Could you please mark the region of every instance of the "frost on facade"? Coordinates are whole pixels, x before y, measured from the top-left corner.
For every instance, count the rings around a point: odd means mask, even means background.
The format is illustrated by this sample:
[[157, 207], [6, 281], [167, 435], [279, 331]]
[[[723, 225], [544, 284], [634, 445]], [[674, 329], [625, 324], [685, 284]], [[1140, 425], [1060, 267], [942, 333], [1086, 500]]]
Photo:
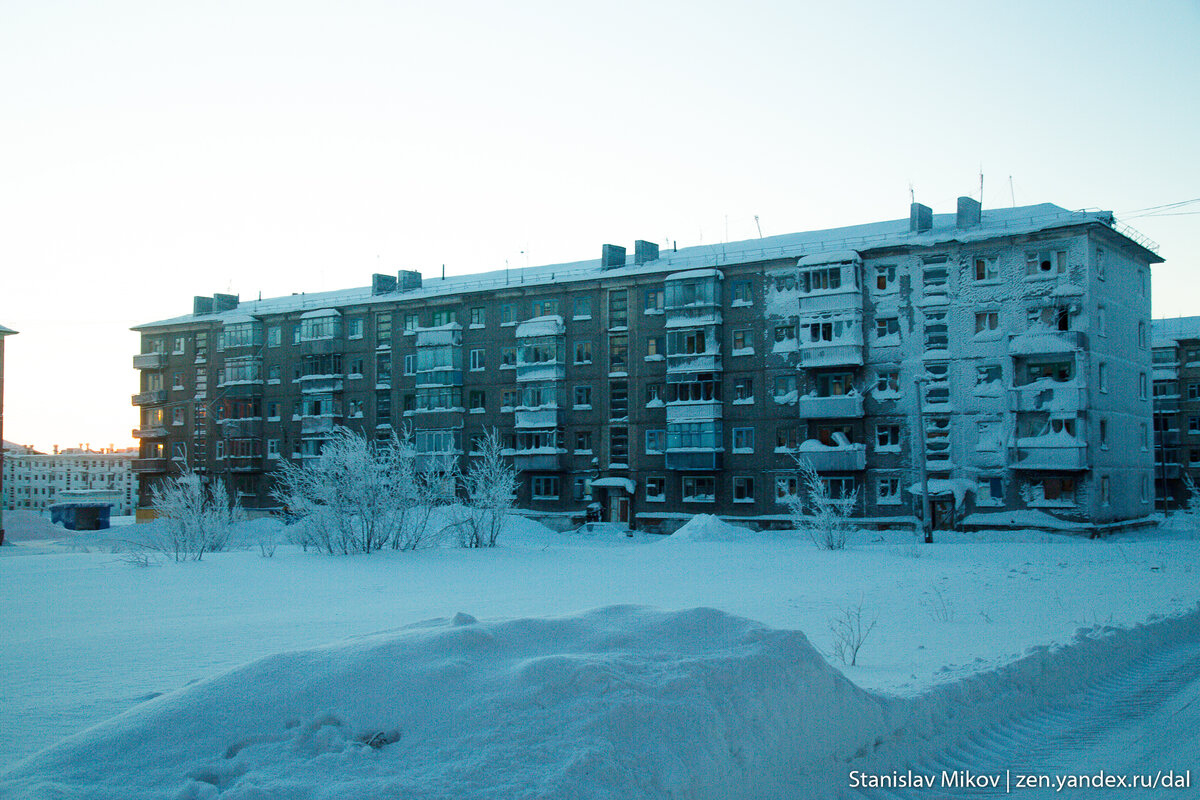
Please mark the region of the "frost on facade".
[[650, 242], [636, 242], [633, 255], [607, 244], [598, 260], [421, 282], [419, 274], [375, 275], [369, 288], [240, 303], [236, 297], [197, 298], [192, 314], [141, 326], [140, 394], [142, 502], [153, 482], [183, 467], [225, 476], [249, 508], [269, 509], [272, 472], [280, 460], [313, 457], [334, 426], [345, 425], [382, 437], [403, 426], [425, 457], [464, 462], [487, 431], [497, 428], [521, 478], [519, 505], [564, 526], [598, 505], [603, 518], [668, 531], [695, 513], [714, 513], [759, 525], [786, 524], [788, 497], [798, 491], [795, 458], [812, 461], [835, 497], [859, 490], [860, 514], [873, 519], [910, 518], [920, 506], [917, 458], [926, 459], [936, 525], [1087, 525], [1144, 517], [1152, 509], [1149, 313], [1149, 267], [1162, 259], [1106, 212], [1069, 212], [1050, 204], [990, 211], [963, 197], [956, 214], [938, 215], [915, 203], [909, 219], [664, 252]]

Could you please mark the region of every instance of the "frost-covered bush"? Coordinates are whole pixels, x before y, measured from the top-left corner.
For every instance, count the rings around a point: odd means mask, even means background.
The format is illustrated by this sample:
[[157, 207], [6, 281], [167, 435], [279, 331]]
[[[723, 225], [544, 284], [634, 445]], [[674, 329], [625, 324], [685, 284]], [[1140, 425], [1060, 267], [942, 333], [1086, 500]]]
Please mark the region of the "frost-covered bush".
[[514, 504], [518, 483], [515, 468], [505, 460], [499, 435], [494, 428], [479, 445], [478, 458], [472, 461], [464, 478], [467, 500], [465, 516], [456, 524], [459, 546], [470, 548], [494, 547], [508, 515]]
[[143, 544], [143, 549], [155, 550], [178, 562], [190, 560], [200, 561], [206, 552], [223, 551], [229, 542], [233, 527], [244, 518], [240, 506], [230, 499], [223, 481], [218, 478], [207, 480], [189, 470], [177, 477], [171, 478], [153, 487], [151, 491], [152, 502], [158, 516], [155, 527]]
[[345, 428], [337, 428], [319, 456], [300, 467], [283, 461], [274, 497], [299, 521], [289, 532], [290, 538], [305, 547], [311, 546], [330, 554], [370, 553], [386, 546], [406, 550], [432, 543], [427, 524], [432, 507], [438, 503], [443, 483], [441, 472], [417, 467], [417, 456], [407, 435], [403, 440], [394, 434], [386, 441], [370, 441], [363, 435]]
[[830, 620], [830, 629], [832, 636], [832, 655], [844, 665], [855, 666], [860, 649], [876, 624], [876, 619], [864, 624], [863, 619], [863, 605], [861, 601], [857, 606], [843, 609], [840, 615]]
[[814, 543], [822, 549], [831, 550], [844, 549], [851, 533], [855, 528], [851, 516], [857, 504], [858, 496], [857, 489], [847, 496], [839, 498], [832, 497], [812, 462], [796, 455], [795, 460], [800, 492], [787, 497], [787, 504], [793, 525], [798, 530], [806, 532]]

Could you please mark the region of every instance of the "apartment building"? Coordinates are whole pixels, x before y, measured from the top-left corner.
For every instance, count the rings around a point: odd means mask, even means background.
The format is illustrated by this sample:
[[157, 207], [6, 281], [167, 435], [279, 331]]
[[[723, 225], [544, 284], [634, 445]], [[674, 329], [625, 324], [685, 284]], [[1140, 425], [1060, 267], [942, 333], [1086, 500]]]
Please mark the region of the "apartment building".
[[596, 260], [429, 280], [414, 272], [373, 276], [369, 288], [242, 302], [231, 294], [195, 298], [192, 313], [135, 327], [143, 339], [138, 368], [140, 505], [148, 507], [150, 485], [184, 467], [223, 477], [249, 509], [272, 509], [271, 472], [284, 459], [314, 459], [336, 425], [382, 437], [407, 429], [421, 455], [467, 459], [486, 430], [498, 430], [522, 477], [518, 505], [564, 526], [597, 505], [603, 518], [668, 532], [695, 513], [712, 513], [756, 526], [785, 524], [788, 498], [799, 492], [794, 459], [810, 461], [834, 496], [857, 494], [857, 514], [875, 521], [908, 520], [921, 511], [920, 462], [926, 465], [935, 526], [1039, 524], [1086, 527], [1145, 517], [1153, 508], [1150, 381], [1150, 265], [1161, 261], [1151, 244], [1103, 212], [1070, 212], [1051, 204], [983, 211], [971, 198], [960, 198], [955, 214], [913, 203], [908, 219], [668, 251], [644, 240], [627, 249], [607, 243]]
[[139, 452], [135, 449], [116, 450], [110, 447], [98, 450], [83, 447], [66, 449], [49, 454], [39, 452], [30, 447], [5, 443], [4, 480], [2, 496], [4, 509], [24, 509], [44, 512], [57, 502], [93, 502], [112, 503], [112, 515], [133, 516], [136, 507], [138, 482], [132, 466]]
[[1159, 510], [1171, 511], [1184, 508], [1188, 500], [1188, 482], [1200, 486], [1200, 316], [1153, 320], [1153, 393], [1156, 496]]

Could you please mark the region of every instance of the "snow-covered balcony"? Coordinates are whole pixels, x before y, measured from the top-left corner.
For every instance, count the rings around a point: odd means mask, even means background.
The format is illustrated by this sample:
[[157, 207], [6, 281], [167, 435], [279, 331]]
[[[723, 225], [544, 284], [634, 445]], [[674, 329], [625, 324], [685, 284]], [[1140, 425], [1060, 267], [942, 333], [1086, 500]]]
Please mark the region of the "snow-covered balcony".
[[720, 353], [715, 352], [668, 354], [667, 359], [667, 373], [706, 372], [722, 372], [722, 361]]
[[1033, 437], [1018, 438], [1010, 453], [1010, 468], [1028, 470], [1061, 471], [1075, 471], [1088, 469], [1086, 441], [1061, 431]]
[[861, 315], [863, 300], [860, 284], [861, 256], [854, 250], [844, 250], [811, 255], [800, 258], [797, 265], [799, 287], [798, 308], [801, 314], [809, 312], [856, 310]]
[[1032, 355], [1066, 354], [1087, 349], [1088, 342], [1086, 333], [1081, 331], [1059, 331], [1039, 326], [1031, 328], [1023, 333], [1010, 337], [1008, 352], [1013, 356]]
[[666, 404], [666, 419], [668, 423], [675, 422], [713, 420], [722, 419], [722, 404], [718, 401], [697, 401], [681, 402], [673, 401]]
[[155, 352], [139, 354], [133, 356], [133, 368], [138, 369], [159, 369], [165, 366], [167, 357], [164, 353]]
[[301, 417], [301, 435], [325, 434], [330, 433], [341, 423], [342, 418], [340, 414], [328, 414], [330, 415], [308, 416]]
[[1025, 385], [1011, 388], [1012, 408], [1014, 412], [1054, 412], [1077, 413], [1086, 409], [1087, 397], [1085, 389], [1074, 380], [1061, 382], [1046, 378], [1042, 378]]
[[158, 405], [166, 402], [167, 395], [166, 390], [160, 389], [156, 389], [138, 393], [132, 396], [132, 405], [138, 406], [147, 405]]
[[520, 382], [547, 381], [559, 381], [565, 379], [565, 364], [560, 358], [553, 361], [526, 362], [518, 360], [516, 368], [516, 380]]
[[818, 472], [843, 472], [864, 470], [865, 466], [865, 445], [856, 443], [843, 443], [832, 445], [826, 445], [817, 440], [810, 439], [801, 443], [797, 449], [797, 458], [809, 461]]
[[860, 336], [858, 342], [832, 341], [801, 342], [799, 346], [800, 360], [800, 366], [804, 368], [831, 366], [852, 366], [864, 364], [862, 341]]
[[531, 472], [546, 471], [555, 472], [564, 469], [564, 463], [565, 450], [552, 447], [534, 448], [513, 451], [514, 467], [519, 471], [526, 471]]
[[514, 428], [521, 429], [540, 429], [555, 428], [558, 424], [558, 410], [556, 406], [531, 409], [518, 406], [515, 412]]
[[165, 438], [167, 434], [166, 426], [155, 424], [133, 429], [131, 434], [133, 438], [146, 439]]
[[230, 471], [242, 473], [247, 472], [257, 472], [262, 471], [263, 463], [262, 455], [248, 455], [246, 456], [230, 456], [226, 458], [226, 463]]
[[801, 418], [855, 418], [864, 416], [863, 396], [856, 392], [837, 396], [818, 396], [814, 394], [800, 396], [797, 401], [798, 413]]
[[132, 471], [136, 473], [159, 473], [167, 471], [167, 459], [164, 457], [157, 457], [153, 458], [143, 458], [133, 459], [131, 467]]
[[864, 343], [861, 308], [855, 310], [803, 315], [799, 318], [799, 330], [798, 345], [801, 367], [843, 366], [860, 365], [864, 363], [863, 347]]

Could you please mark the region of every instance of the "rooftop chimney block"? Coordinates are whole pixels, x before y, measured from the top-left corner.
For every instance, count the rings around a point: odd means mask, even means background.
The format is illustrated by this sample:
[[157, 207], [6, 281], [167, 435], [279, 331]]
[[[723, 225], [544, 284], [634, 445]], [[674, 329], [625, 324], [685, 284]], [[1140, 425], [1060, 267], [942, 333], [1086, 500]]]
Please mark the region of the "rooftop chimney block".
[[215, 293], [213, 296], [213, 312], [216, 313], [232, 310], [238, 306], [239, 302], [239, 295], [221, 294]]
[[640, 265], [654, 261], [659, 258], [659, 246], [655, 243], [642, 240], [635, 240], [635, 264]]
[[403, 292], [422, 288], [422, 276], [419, 271], [411, 270], [402, 270], [398, 272], [398, 278], [399, 290]]
[[957, 200], [957, 206], [956, 227], [961, 229], [971, 227], [980, 224], [981, 220], [981, 203], [976, 201], [972, 198], [964, 196], [960, 196]]
[[390, 293], [396, 291], [397, 279], [389, 274], [379, 274], [377, 273], [372, 275], [371, 294], [374, 296]]
[[931, 230], [932, 226], [932, 209], [922, 204], [913, 202], [910, 207], [910, 232], [919, 233]]
[[213, 298], [205, 296], [194, 296], [193, 305], [193, 315], [211, 314], [213, 311]]
[[626, 248], [620, 246], [609, 244], [604, 244], [602, 248], [601, 269], [606, 270], [624, 267], [626, 262]]

